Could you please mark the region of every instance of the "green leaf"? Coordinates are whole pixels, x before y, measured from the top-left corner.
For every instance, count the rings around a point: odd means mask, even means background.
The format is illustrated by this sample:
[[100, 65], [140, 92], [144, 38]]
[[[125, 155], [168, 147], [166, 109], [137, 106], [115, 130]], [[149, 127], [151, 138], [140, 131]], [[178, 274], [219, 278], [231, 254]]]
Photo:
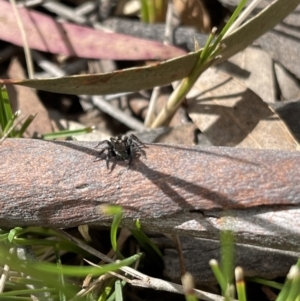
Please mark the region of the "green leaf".
[[23, 230], [24, 229], [20, 227], [16, 227], [12, 229], [11, 229], [8, 235], [8, 241], [12, 243], [15, 237], [19, 235]]

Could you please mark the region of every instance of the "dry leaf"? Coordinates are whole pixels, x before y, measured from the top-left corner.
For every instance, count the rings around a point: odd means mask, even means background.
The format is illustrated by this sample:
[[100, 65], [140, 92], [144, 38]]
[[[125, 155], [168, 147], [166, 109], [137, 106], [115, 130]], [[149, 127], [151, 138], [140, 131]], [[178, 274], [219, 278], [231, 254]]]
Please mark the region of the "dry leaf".
[[[56, 53], [87, 58], [96, 58], [122, 60], [141, 60], [148, 59], [163, 60], [185, 54], [183, 50], [175, 47], [164, 45], [161, 43], [141, 39], [120, 34], [107, 32], [73, 24], [67, 22], [61, 23], [44, 14], [29, 10], [25, 8], [19, 8], [19, 11], [30, 48], [52, 53]], [[0, 0], [0, 39], [22, 47], [23, 45], [20, 32], [10, 3], [2, 0]]]
[[214, 145], [221, 146], [235, 146], [247, 148], [258, 148], [288, 150], [296, 150], [298, 145], [284, 124], [277, 115], [270, 110], [268, 106], [254, 93], [232, 77], [215, 69], [209, 69], [199, 78], [191, 92], [187, 95], [189, 106], [188, 111], [190, 117], [198, 127]]
[[[41, 102], [34, 89], [29, 89], [25, 87], [19, 86], [9, 86], [8, 88], [11, 104], [12, 102], [13, 111], [21, 110], [21, 118], [26, 118], [30, 115], [37, 115], [25, 133], [25, 137], [32, 137], [35, 132], [41, 134], [53, 131], [57, 129], [55, 124], [51, 124], [51, 119], [47, 111], [44, 106]], [[23, 78], [26, 76], [22, 67], [18, 59], [13, 59], [9, 67], [8, 72], [8, 76], [14, 78]]]
[[[268, 54], [264, 51], [258, 48], [254, 47], [248, 47], [231, 58], [220, 66], [225, 72], [231, 74], [247, 87], [257, 94], [265, 102], [274, 102], [276, 99], [275, 82], [275, 78], [273, 70], [273, 61]], [[243, 74], [247, 74], [247, 76], [243, 76]]]

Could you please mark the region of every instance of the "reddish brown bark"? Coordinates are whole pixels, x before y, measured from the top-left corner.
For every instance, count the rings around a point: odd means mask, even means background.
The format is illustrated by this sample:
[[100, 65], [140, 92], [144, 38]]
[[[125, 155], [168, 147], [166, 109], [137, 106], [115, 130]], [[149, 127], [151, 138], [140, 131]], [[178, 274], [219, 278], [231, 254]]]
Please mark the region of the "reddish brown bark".
[[[300, 152], [290, 152], [213, 147], [207, 148], [166, 145], [150, 145], [145, 149], [147, 157], [136, 158], [128, 170], [128, 162], [110, 162], [110, 166], [115, 164], [113, 170], [107, 170], [105, 158], [95, 161], [98, 151], [93, 148], [96, 143], [86, 142], [49, 142], [40, 140], [8, 139], [0, 146], [1, 161], [0, 178], [0, 227], [35, 225], [57, 227], [69, 227], [84, 224], [109, 224], [111, 218], [101, 214], [101, 204], [117, 204], [122, 206], [124, 210], [123, 224], [132, 227], [138, 217], [144, 227], [163, 232], [190, 234], [203, 237], [218, 238], [219, 230], [225, 227], [233, 229], [243, 242], [251, 242], [267, 237], [271, 239], [265, 244], [271, 246], [286, 244], [285, 235], [287, 240], [291, 240], [293, 245], [299, 243], [295, 229], [295, 240], [284, 226], [292, 222], [296, 229], [300, 229], [299, 221], [300, 185]], [[224, 210], [231, 215], [229, 224], [223, 220]], [[275, 223], [261, 232], [257, 227], [265, 227], [269, 222]], [[282, 221], [281, 225], [277, 224], [283, 215], [290, 220]], [[277, 241], [278, 236], [282, 237], [283, 241]], [[245, 221], [253, 225], [253, 230]]]

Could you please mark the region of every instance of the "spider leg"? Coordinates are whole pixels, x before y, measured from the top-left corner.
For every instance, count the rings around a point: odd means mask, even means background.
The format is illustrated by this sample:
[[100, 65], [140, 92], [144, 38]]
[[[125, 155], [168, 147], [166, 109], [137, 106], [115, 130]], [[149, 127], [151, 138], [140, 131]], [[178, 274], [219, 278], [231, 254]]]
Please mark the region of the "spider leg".
[[109, 169], [109, 162], [112, 156], [114, 156], [114, 154], [112, 150], [108, 148], [109, 150], [106, 157], [106, 161], [107, 169]]
[[108, 143], [106, 144], [110, 145], [110, 141], [106, 140], [102, 140], [104, 141], [100, 141], [96, 146], [93, 147], [96, 148], [105, 143]]
[[146, 159], [146, 153], [143, 149], [143, 148], [147, 148], [147, 145], [146, 147], [143, 143], [143, 145], [139, 145], [136, 143], [134, 143], [133, 146], [133, 148], [137, 149], [138, 153], [139, 151]]
[[104, 147], [106, 148], [101, 149], [98, 153], [95, 160], [96, 161], [100, 160], [100, 157], [103, 152], [109, 149], [109, 147]]
[[133, 159], [134, 146], [132, 143], [130, 146], [129, 156], [129, 160], [128, 167], [129, 168], [131, 164]]
[[109, 150], [109, 147], [104, 147], [106, 148], [101, 149], [98, 154], [99, 157], [105, 150]]
[[131, 134], [130, 137], [135, 143], [136, 145], [146, 147], [144, 143], [140, 141], [138, 137], [137, 137], [133, 134]]

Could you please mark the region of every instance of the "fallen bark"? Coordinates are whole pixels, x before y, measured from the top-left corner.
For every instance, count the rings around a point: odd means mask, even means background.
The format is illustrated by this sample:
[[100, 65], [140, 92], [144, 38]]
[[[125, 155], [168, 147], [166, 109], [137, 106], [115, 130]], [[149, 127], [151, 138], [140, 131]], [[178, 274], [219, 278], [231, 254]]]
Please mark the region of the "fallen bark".
[[93, 149], [96, 143], [88, 142], [54, 142], [25, 139], [6, 139], [0, 147], [1, 160], [0, 179], [0, 227], [9, 227], [34, 225], [64, 228], [85, 224], [110, 225], [111, 218], [101, 213], [101, 205], [106, 204], [114, 204], [122, 206], [124, 211], [123, 226], [133, 227], [137, 218], [145, 229], [167, 233], [197, 236], [203, 238], [218, 239], [222, 229], [231, 229], [235, 234], [237, 242], [290, 250], [299, 251], [300, 233], [300, 171], [299, 167], [300, 153], [269, 150], [258, 150], [217, 147], [205, 148], [155, 144], [148, 145], [145, 150], [147, 158], [142, 156], [134, 159], [129, 169], [127, 161], [109, 162], [113, 167], [112, 171], [106, 168], [105, 155], [95, 162], [99, 150]]
[[[296, 263], [299, 258], [299, 252], [289, 252], [251, 245], [235, 244], [234, 249], [233, 267], [242, 266], [244, 273], [244, 277], [259, 277], [267, 279], [274, 279], [278, 277], [286, 277], [292, 265]], [[222, 261], [222, 253], [219, 241], [190, 237], [180, 237], [181, 247], [185, 269], [193, 275], [196, 286], [205, 285], [216, 285], [217, 281], [209, 264], [210, 259], [216, 259], [220, 264]], [[164, 275], [173, 282], [177, 283], [180, 282], [181, 274], [178, 252], [173, 248], [168, 247], [163, 249], [164, 259]], [[157, 238], [154, 242], [159, 241]]]

